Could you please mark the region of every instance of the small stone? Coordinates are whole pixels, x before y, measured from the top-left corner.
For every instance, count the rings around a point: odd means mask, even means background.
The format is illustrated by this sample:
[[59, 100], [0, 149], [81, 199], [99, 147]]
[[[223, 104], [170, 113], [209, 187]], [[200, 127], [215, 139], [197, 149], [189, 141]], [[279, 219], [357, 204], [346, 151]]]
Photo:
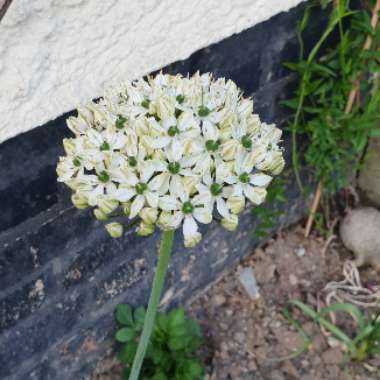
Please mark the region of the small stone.
[[224, 331], [228, 330], [228, 325], [227, 323], [223, 323], [223, 322], [219, 324], [219, 327], [222, 328], [220, 329]]
[[248, 364], [248, 370], [251, 371], [257, 371], [257, 365], [255, 361], [251, 360]]
[[340, 348], [330, 348], [322, 354], [322, 360], [327, 364], [332, 364], [337, 365], [342, 363], [343, 358], [343, 354]]
[[314, 375], [310, 374], [305, 374], [301, 376], [300, 379], [301, 380], [315, 380], [315, 379]]
[[306, 301], [307, 299], [307, 304], [311, 306], [315, 306], [315, 308], [318, 304], [318, 301], [315, 296], [310, 293], [307, 293], [306, 298], [307, 296]]
[[280, 321], [276, 320], [275, 320], [271, 322], [270, 323], [270, 328], [275, 329], [277, 329], [281, 327], [282, 323]]
[[285, 376], [283, 375], [281, 371], [277, 370], [275, 370], [271, 372], [268, 378], [268, 379], [275, 380], [285, 380]]
[[292, 286], [296, 286], [298, 284], [298, 280], [296, 276], [294, 274], [290, 274], [289, 277], [289, 281]]
[[226, 299], [223, 295], [219, 295], [219, 294], [214, 297], [213, 298], [213, 304], [218, 307], [223, 305], [224, 303], [225, 305]]
[[379, 166], [380, 158], [380, 138], [371, 138], [369, 144], [365, 160], [359, 175], [359, 186], [363, 191], [366, 197], [375, 205], [380, 207], [380, 164]]
[[380, 212], [374, 208], [367, 207], [365, 208], [355, 209], [348, 213], [342, 222], [340, 228], [340, 234], [344, 245], [354, 253], [356, 258], [355, 264], [359, 267], [365, 264], [373, 265], [376, 269], [380, 270]]
[[291, 361], [287, 360], [282, 366], [282, 370], [286, 373], [292, 377], [290, 378], [298, 379], [299, 377], [299, 373], [298, 371], [292, 363]]
[[225, 312], [225, 313], [227, 317], [231, 317], [234, 313], [232, 309], [228, 308], [230, 309], [226, 309]]
[[239, 276], [239, 280], [242, 285], [246, 291], [252, 301], [254, 301], [258, 299], [259, 298], [259, 294], [256, 281], [255, 275], [252, 268], [248, 267], [249, 268], [244, 268], [241, 272]]
[[246, 341], [246, 335], [244, 333], [238, 332], [239, 333], [235, 333], [234, 336], [235, 341], [239, 342], [237, 343], [242, 343]]
[[299, 257], [301, 258], [302, 257], [306, 254], [306, 252], [305, 248], [301, 246], [302, 247], [298, 247], [295, 251], [295, 254]]
[[[320, 352], [324, 350], [328, 347], [326, 340], [321, 334], [319, 334], [315, 336], [312, 342], [311, 348], [313, 351]], [[319, 357], [318, 358], [319, 360]]]

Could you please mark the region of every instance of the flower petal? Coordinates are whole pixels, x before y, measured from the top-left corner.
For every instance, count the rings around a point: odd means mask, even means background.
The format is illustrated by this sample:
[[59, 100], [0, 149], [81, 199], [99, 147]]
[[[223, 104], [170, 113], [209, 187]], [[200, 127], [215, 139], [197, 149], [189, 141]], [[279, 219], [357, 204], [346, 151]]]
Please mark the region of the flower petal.
[[145, 202], [145, 197], [142, 195], [138, 195], [133, 201], [131, 205], [130, 215], [129, 216], [131, 219], [135, 217], [140, 211], [143, 207]]
[[217, 209], [220, 215], [226, 218], [228, 217], [230, 213], [225, 201], [220, 197], [216, 199]]
[[179, 206], [178, 202], [175, 197], [171, 196], [163, 196], [159, 198], [159, 202], [158, 203], [160, 208], [165, 211], [169, 211], [178, 210]]
[[257, 174], [250, 175], [250, 183], [255, 186], [264, 187], [269, 186], [267, 185], [271, 182], [272, 178], [271, 176], [261, 173]]
[[157, 208], [158, 206], [159, 197], [157, 192], [154, 192], [146, 191], [145, 194], [146, 199], [149, 205], [153, 208]]
[[254, 187], [250, 185], [245, 185], [243, 190], [245, 195], [253, 204], [258, 205], [262, 204], [264, 202], [267, 192], [264, 188], [256, 187]]
[[208, 224], [212, 222], [212, 215], [209, 209], [205, 207], [196, 207], [193, 212], [193, 215], [195, 219], [201, 223], [206, 224]]

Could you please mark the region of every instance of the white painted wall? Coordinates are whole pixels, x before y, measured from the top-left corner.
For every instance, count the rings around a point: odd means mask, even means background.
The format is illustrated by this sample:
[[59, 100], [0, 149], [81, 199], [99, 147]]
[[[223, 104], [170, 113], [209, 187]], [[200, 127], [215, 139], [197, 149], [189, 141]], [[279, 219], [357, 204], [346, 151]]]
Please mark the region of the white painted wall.
[[117, 77], [135, 78], [180, 59], [184, 59], [197, 50], [250, 27], [296, 5], [303, 0], [18, 0], [14, 0], [0, 25], [0, 142], [44, 123], [75, 107], [78, 103], [101, 95], [104, 82]]

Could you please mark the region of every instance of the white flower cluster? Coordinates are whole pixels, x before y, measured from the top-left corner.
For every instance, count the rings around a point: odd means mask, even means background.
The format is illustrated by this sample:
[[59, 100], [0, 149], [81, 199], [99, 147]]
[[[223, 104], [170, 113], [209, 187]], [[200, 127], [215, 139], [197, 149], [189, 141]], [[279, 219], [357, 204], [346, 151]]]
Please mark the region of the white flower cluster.
[[[79, 208], [95, 206], [94, 215], [100, 220], [108, 220], [122, 210], [124, 215], [132, 219], [138, 216], [140, 220], [139, 235], [151, 234], [156, 226], [164, 230], [175, 229], [183, 224], [184, 245], [191, 248], [202, 239], [196, 222], [208, 224], [216, 217], [227, 230], [234, 230], [238, 223], [238, 214], [245, 208], [246, 198], [256, 205], [262, 204], [266, 196], [266, 188], [274, 175], [279, 174], [285, 165], [280, 146], [281, 131], [274, 126], [260, 122], [258, 115], [253, 114], [253, 101], [243, 97], [241, 92], [231, 80], [220, 79], [214, 80], [210, 74], [196, 75], [188, 77], [159, 74], [155, 77], [108, 87], [102, 99], [78, 109], [78, 117], [70, 117], [66, 123], [76, 137], [64, 140], [65, 156], [60, 158], [57, 168], [58, 180], [67, 184], [74, 192], [72, 198], [74, 205]], [[123, 225], [117, 221], [105, 225], [112, 237], [122, 236]]]

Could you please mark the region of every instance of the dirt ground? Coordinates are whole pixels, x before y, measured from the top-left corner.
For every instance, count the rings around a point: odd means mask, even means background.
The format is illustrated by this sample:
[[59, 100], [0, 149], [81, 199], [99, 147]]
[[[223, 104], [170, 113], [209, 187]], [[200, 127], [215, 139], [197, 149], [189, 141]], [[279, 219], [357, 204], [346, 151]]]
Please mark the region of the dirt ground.
[[[283, 360], [305, 345], [302, 337], [281, 313], [291, 299], [297, 299], [315, 308], [317, 307], [317, 299], [324, 300], [324, 295], [322, 291], [327, 282], [342, 280], [342, 272], [343, 262], [351, 258], [350, 254], [336, 238], [326, 249], [325, 241], [315, 236], [305, 239], [299, 226], [278, 234], [278, 236], [259, 248], [194, 301], [189, 308], [189, 314], [200, 322], [204, 333], [205, 341], [200, 355], [206, 363], [208, 380], [380, 380], [380, 359], [372, 359], [363, 364], [344, 364], [344, 355], [341, 348], [331, 339], [321, 334], [318, 328], [299, 313], [293, 311], [295, 318], [301, 322], [303, 330], [312, 338], [312, 343], [305, 352], [295, 358]], [[260, 297], [253, 301], [239, 282], [239, 274], [243, 268], [253, 268], [256, 275]], [[120, 367], [112, 360], [105, 360], [100, 363], [91, 380], [103, 380], [120, 379]], [[369, 268], [361, 272], [363, 283], [379, 284], [380, 280], [379, 276]], [[340, 320], [338, 317], [338, 325], [348, 332], [353, 328], [350, 319]]]

